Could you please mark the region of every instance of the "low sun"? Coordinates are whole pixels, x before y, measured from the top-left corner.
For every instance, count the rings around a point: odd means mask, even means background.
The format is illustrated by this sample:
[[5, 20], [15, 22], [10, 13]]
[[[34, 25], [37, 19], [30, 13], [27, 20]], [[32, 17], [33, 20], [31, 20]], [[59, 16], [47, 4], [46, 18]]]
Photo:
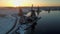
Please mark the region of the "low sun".
[[31, 2], [30, 4], [27, 0], [12, 0], [8, 1], [11, 2], [7, 5], [10, 5], [14, 7], [20, 7], [31, 6]]
[[13, 5], [14, 7], [21, 6], [23, 5], [24, 1], [22, 0], [13, 0]]

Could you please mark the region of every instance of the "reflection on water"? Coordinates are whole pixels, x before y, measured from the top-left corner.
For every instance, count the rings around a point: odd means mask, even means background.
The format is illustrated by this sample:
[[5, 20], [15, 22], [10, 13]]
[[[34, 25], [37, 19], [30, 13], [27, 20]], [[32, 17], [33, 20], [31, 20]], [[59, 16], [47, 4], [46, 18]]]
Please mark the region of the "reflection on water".
[[39, 15], [42, 17], [37, 23], [37, 27], [36, 25], [35, 33], [33, 34], [55, 34], [56, 32], [56, 34], [60, 33], [60, 11], [52, 11], [46, 12], [48, 11], [42, 11], [42, 13], [41, 11]]

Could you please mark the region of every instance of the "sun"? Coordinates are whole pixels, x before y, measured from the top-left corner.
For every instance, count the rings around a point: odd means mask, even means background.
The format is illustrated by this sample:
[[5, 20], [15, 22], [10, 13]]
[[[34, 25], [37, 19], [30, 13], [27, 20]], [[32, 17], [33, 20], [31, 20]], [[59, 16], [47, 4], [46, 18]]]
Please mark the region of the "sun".
[[19, 2], [15, 2], [14, 0], [13, 5], [16, 6], [20, 6]]
[[9, 1], [8, 2], [8, 6], [17, 7], [24, 7], [31, 6], [30, 0], [29, 2], [26, 0], [11, 0]]
[[13, 4], [14, 7], [22, 6], [24, 3], [24, 1], [22, 0], [13, 0], [12, 4]]

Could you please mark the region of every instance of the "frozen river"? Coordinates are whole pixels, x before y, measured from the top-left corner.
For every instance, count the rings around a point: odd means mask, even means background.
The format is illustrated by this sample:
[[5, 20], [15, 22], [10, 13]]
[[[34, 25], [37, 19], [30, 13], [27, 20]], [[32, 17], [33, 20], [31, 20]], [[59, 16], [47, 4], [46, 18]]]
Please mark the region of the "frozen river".
[[40, 13], [41, 18], [42, 17], [37, 23], [36, 30], [35, 28], [35, 33], [33, 34], [60, 34], [60, 11], [51, 11], [50, 13], [43, 11]]

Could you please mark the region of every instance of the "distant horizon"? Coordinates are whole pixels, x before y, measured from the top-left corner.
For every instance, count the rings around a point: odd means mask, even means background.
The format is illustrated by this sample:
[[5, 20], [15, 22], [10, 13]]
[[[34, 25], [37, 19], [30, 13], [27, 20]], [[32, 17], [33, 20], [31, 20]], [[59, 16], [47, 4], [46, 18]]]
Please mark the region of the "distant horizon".
[[[0, 6], [1, 7], [32, 7], [32, 5], [30, 6]], [[33, 5], [33, 7], [60, 7], [60, 6], [38, 6], [40, 5], [36, 6]]]

